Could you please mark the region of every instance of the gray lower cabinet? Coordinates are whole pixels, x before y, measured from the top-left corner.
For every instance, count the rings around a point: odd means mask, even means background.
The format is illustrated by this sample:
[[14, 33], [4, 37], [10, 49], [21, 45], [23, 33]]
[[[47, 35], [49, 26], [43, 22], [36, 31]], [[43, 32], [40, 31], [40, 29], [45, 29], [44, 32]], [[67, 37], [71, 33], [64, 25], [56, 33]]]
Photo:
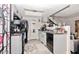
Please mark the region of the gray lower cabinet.
[[11, 38], [11, 54], [21, 54], [22, 52], [22, 35], [20, 34], [18, 35], [12, 35]]
[[53, 44], [53, 48], [55, 49], [53, 49], [55, 54], [66, 54], [67, 52], [67, 34], [54, 34], [53, 38], [54, 36]]
[[39, 39], [45, 46], [46, 44], [46, 32], [39, 31]]

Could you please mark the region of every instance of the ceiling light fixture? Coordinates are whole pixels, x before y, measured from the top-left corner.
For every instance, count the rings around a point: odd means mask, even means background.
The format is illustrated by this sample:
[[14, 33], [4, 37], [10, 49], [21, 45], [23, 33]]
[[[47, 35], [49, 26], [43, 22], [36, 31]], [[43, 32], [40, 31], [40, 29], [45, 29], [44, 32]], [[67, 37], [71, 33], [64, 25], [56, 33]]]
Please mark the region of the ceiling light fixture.
[[43, 13], [45, 11], [40, 11], [36, 10], [26, 9], [24, 8], [25, 11], [37, 12]]

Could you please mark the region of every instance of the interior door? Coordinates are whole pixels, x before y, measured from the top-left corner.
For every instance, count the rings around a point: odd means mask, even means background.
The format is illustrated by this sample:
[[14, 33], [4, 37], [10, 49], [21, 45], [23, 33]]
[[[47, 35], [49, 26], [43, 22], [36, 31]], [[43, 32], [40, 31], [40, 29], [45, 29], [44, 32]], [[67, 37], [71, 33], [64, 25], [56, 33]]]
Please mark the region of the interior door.
[[37, 25], [37, 21], [36, 20], [38, 19], [32, 19], [30, 22], [30, 39], [38, 39], [38, 32]]

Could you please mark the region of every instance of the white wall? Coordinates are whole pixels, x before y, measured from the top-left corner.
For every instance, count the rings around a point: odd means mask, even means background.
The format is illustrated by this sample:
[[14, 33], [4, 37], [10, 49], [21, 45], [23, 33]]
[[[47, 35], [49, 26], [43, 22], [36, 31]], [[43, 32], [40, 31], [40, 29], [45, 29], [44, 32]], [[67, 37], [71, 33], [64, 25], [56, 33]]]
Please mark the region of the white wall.
[[73, 34], [75, 31], [75, 20], [79, 20], [79, 16], [74, 16], [72, 17], [55, 17], [55, 19], [57, 22], [58, 23], [65, 23], [65, 24], [70, 26], [70, 29]]

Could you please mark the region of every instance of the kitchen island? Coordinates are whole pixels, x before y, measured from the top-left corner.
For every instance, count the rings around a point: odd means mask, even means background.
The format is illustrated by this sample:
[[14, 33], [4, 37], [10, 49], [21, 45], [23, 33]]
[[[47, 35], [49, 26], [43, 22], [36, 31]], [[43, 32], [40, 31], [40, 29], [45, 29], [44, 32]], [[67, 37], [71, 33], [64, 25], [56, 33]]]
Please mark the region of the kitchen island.
[[68, 53], [69, 55], [70, 51], [70, 47], [69, 46], [70, 44], [68, 40], [69, 40], [69, 37], [67, 33], [55, 33], [52, 31], [39, 31], [39, 39], [46, 47], [47, 45], [47, 47], [52, 53], [57, 54], [67, 54]]

